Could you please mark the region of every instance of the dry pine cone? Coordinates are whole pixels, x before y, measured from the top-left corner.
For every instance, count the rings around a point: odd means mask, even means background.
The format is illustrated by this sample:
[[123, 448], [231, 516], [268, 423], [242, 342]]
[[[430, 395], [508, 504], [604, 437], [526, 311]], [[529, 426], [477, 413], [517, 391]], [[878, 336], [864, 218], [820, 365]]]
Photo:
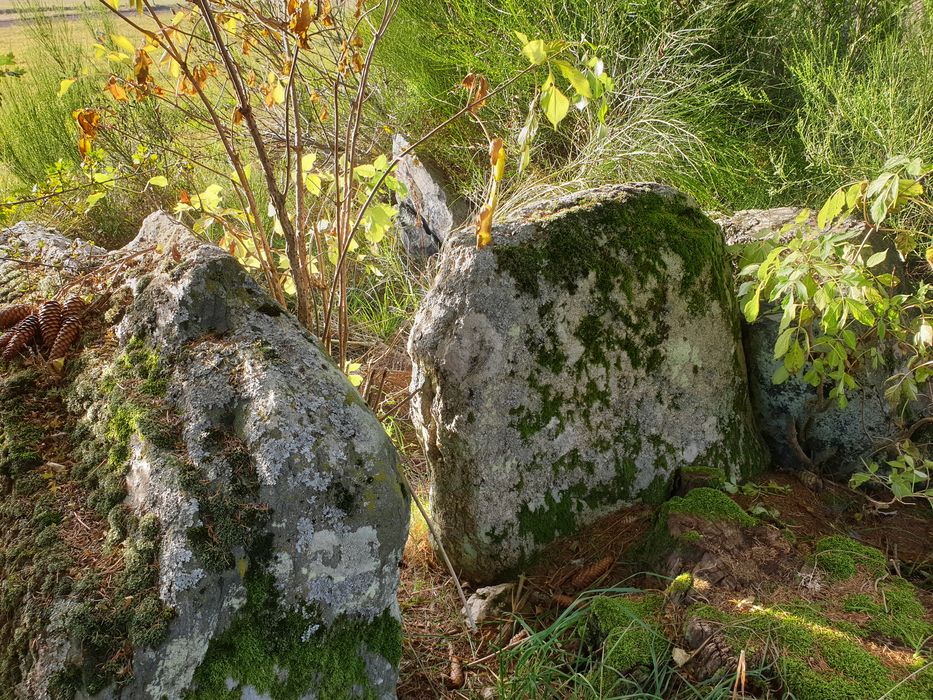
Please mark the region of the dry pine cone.
[[72, 296], [64, 302], [63, 309], [63, 318], [71, 317], [78, 318], [82, 316], [87, 308], [86, 302], [79, 297], [75, 296]]
[[33, 314], [28, 316], [24, 319], [12, 329], [12, 333], [3, 350], [2, 359], [9, 360], [23, 350], [39, 333], [39, 322], [38, 317]]
[[72, 317], [65, 317], [62, 322], [61, 327], [49, 353], [49, 361], [53, 361], [64, 357], [68, 350], [77, 340], [81, 331], [81, 325], [79, 319]]
[[0, 329], [9, 329], [16, 325], [33, 313], [33, 307], [28, 304], [17, 304], [0, 309]]
[[38, 316], [43, 349], [49, 350], [54, 343], [62, 324], [63, 310], [62, 305], [56, 301], [52, 300], [44, 303], [40, 306]]

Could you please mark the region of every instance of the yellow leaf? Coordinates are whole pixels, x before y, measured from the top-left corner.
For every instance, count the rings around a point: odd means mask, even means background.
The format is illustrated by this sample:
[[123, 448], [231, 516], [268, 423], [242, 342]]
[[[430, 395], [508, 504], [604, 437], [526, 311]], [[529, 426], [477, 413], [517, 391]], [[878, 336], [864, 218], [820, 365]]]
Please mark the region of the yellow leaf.
[[162, 188], [167, 187], [168, 181], [165, 176], [159, 175], [161, 176], [155, 176], [149, 179], [148, 184], [153, 186]]
[[533, 65], [540, 65], [547, 60], [547, 55], [545, 51], [545, 45], [543, 41], [539, 39], [526, 43], [522, 49], [522, 53], [529, 61]]
[[237, 569], [241, 578], [245, 578], [248, 568], [248, 560], [245, 558], [239, 558], [237, 561]]
[[493, 208], [487, 204], [481, 210], [477, 216], [476, 225], [477, 249], [482, 249], [492, 242], [491, 226], [492, 224]]
[[497, 183], [502, 180], [504, 173], [506, 158], [506, 153], [502, 138], [496, 137], [490, 144], [490, 163], [493, 168], [494, 179]]
[[67, 92], [74, 82], [76, 82], [76, 78], [72, 78], [70, 79], [65, 79], [61, 80], [59, 89], [58, 93], [58, 97], [62, 97]]
[[555, 129], [567, 115], [570, 105], [569, 99], [552, 83], [541, 93], [540, 102], [542, 108], [548, 120]]
[[124, 52], [131, 55], [135, 54], [136, 50], [134, 45], [127, 37], [112, 33], [111, 38], [115, 46]]
[[555, 62], [562, 75], [566, 78], [578, 95], [588, 98], [592, 98], [592, 92], [588, 81], [585, 76], [568, 62], [562, 60]]

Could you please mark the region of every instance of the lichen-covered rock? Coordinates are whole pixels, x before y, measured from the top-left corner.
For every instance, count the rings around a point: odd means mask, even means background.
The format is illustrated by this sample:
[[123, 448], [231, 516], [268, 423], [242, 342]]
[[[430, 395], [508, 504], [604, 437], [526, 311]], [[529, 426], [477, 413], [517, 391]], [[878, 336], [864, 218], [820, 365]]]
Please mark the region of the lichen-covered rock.
[[[445, 186], [445, 179], [438, 168], [425, 162], [413, 152], [402, 158], [393, 175], [405, 186], [407, 193], [398, 199], [398, 213], [396, 223], [404, 249], [413, 259], [425, 259], [437, 253], [450, 232], [466, 219], [464, 208], [458, 201], [449, 199]], [[396, 134], [393, 140], [393, 155], [397, 157], [409, 147], [408, 141], [400, 134]]]
[[[34, 640], [14, 696], [25, 698], [68, 696], [107, 698], [394, 698], [401, 642], [397, 602], [398, 566], [408, 527], [408, 497], [398, 480], [394, 446], [352, 386], [308, 333], [258, 288], [232, 257], [217, 247], [201, 243], [166, 214], [149, 216], [136, 240], [107, 260], [125, 259], [113, 297], [126, 299], [108, 318], [121, 319], [100, 366], [84, 368], [74, 380], [67, 402], [86, 429], [84, 444], [103, 445], [84, 473], [69, 460], [60, 466], [75, 473], [73, 493], [92, 499], [91, 507], [110, 528], [102, 555], [117, 550], [118, 591], [134, 590], [107, 619], [115, 629], [102, 629], [99, 611], [86, 603], [80, 568], [68, 574], [77, 581], [52, 598], [43, 631]], [[121, 587], [133, 572], [136, 588]], [[118, 639], [103, 646], [97, 633]]]
[[[751, 397], [757, 423], [775, 462], [787, 468], [815, 469], [846, 475], [863, 468], [863, 460], [878, 452], [878, 448], [893, 442], [902, 434], [904, 415], [898, 416], [885, 397], [885, 381], [892, 373], [885, 368], [856, 367], [854, 372], [860, 388], [847, 392], [848, 405], [842, 410], [835, 401], [824, 399], [817, 390], [799, 377], [792, 378], [779, 385], [773, 385], [772, 377], [783, 361], [774, 359], [774, 346], [779, 334], [781, 310], [773, 306], [764, 308], [756, 323], [743, 325]], [[720, 221], [730, 245], [755, 246], [757, 242], [778, 236], [785, 243], [795, 234], [818, 235], [814, 216], [798, 223], [799, 208], [783, 207], [777, 209], [740, 211]], [[873, 250], [888, 249], [888, 260], [898, 278], [904, 279], [904, 265], [890, 241], [880, 234], [871, 233], [864, 254], [869, 256]], [[833, 233], [863, 236], [864, 223], [847, 219], [836, 226]], [[919, 402], [910, 407], [914, 418], [932, 413], [933, 406]]]
[[442, 255], [439, 275], [416, 317], [409, 348], [413, 363], [414, 415], [432, 472], [432, 509], [443, 543], [455, 564], [474, 580], [489, 580], [521, 565], [545, 544], [648, 492], [662, 500], [672, 473], [683, 465], [717, 466], [736, 479], [763, 466], [764, 452], [751, 419], [732, 278], [721, 231], [683, 195], [660, 185], [624, 185], [597, 189], [527, 210], [513, 222], [495, 226], [492, 245], [478, 251], [466, 234], [450, 238]]

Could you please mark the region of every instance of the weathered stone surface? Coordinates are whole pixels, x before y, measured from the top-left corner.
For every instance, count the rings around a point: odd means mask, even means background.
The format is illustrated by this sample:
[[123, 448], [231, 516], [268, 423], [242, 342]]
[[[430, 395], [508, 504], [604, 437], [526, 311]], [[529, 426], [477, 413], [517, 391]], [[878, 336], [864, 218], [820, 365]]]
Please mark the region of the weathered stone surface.
[[413, 361], [413, 412], [432, 472], [432, 511], [449, 555], [471, 580], [486, 581], [518, 567], [550, 541], [642, 495], [662, 496], [675, 469], [687, 465], [719, 467], [737, 478], [762, 466], [765, 456], [751, 418], [731, 274], [720, 230], [683, 195], [660, 185], [625, 185], [597, 189], [527, 210], [513, 222], [495, 226], [493, 246], [477, 251], [467, 233], [450, 238], [441, 257], [439, 274], [416, 317], [409, 348]]
[[[409, 501], [396, 475], [396, 452], [373, 414], [315, 340], [262, 292], [229, 254], [202, 243], [164, 213], [148, 217], [138, 237], [114, 257], [139, 252], [122, 284], [132, 290], [116, 330], [117, 348], [112, 360], [83, 374], [70, 402], [84, 410], [87, 425], [107, 440], [113, 430], [113, 392], [126, 388], [118, 373], [140, 359], [162, 369], [142, 398], [174, 416], [161, 431], [147, 424], [165, 417], [132, 409], [126, 461], [114, 468], [115, 486], [125, 490], [125, 499], [111, 514], [127, 506], [141, 524], [124, 548], [140, 539], [144, 522], [156, 533], [157, 600], [172, 616], [165, 632], [150, 646], [132, 646], [131, 676], [103, 687], [87, 687], [86, 643], [76, 636], [72, 595], [54, 600], [45, 631], [35, 642], [35, 657], [15, 696], [42, 699], [66, 680], [78, 697], [113, 698], [217, 697], [268, 698], [394, 697], [401, 643], [397, 601], [398, 565], [407, 534]], [[127, 393], [126, 406], [138, 399]]]
[[[412, 152], [401, 160], [394, 173], [395, 177], [407, 187], [407, 195], [398, 201], [398, 212], [396, 223], [405, 251], [414, 259], [425, 259], [437, 253], [452, 229], [464, 221], [465, 213], [462, 206], [448, 200], [443, 176], [438, 169], [423, 161]], [[398, 157], [410, 144], [400, 133], [393, 138], [393, 154]]]
[[[785, 467], [813, 469], [847, 475], [861, 468], [864, 462], [879, 446], [891, 443], [904, 429], [884, 395], [885, 381], [890, 373], [884, 369], [858, 368], [855, 375], [861, 388], [848, 393], [849, 404], [841, 410], [835, 401], [821, 399], [816, 389], [798, 377], [775, 386], [770, 379], [783, 361], [773, 359], [773, 351], [779, 332], [781, 312], [774, 307], [765, 307], [756, 323], [748, 324], [743, 319], [743, 334], [747, 360], [751, 396], [756, 419], [775, 462]], [[801, 210], [792, 206], [777, 209], [740, 211], [728, 218], [720, 220], [729, 244], [754, 245], [756, 241], [778, 236], [783, 243], [796, 233], [818, 236], [814, 217], [799, 225], [794, 223]], [[872, 234], [867, 241], [865, 256], [875, 250], [888, 249], [887, 260], [896, 275], [904, 279], [904, 266], [893, 247], [883, 236]], [[864, 223], [849, 219], [833, 229], [833, 233], [851, 233], [858, 244], [864, 232]], [[912, 410], [917, 413], [931, 410], [918, 404]]]

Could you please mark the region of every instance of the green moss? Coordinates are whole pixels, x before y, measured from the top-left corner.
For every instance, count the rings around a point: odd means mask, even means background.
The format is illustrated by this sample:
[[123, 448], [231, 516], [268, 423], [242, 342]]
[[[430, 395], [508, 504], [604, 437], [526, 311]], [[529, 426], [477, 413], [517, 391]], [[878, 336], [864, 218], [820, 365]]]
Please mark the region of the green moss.
[[254, 545], [257, 534], [262, 532], [269, 517], [269, 511], [260, 503], [258, 478], [252, 457], [240, 440], [230, 433], [214, 435], [218, 443], [218, 450], [225, 458], [231, 469], [228, 484], [210, 480], [197, 468], [181, 460], [176, 463], [182, 486], [198, 503], [200, 524], [187, 529], [187, 539], [193, 551], [208, 571], [221, 571], [231, 569], [235, 565], [233, 551], [238, 548], [248, 550]]
[[687, 485], [691, 488], [702, 486], [718, 489], [722, 487], [727, 481], [727, 476], [723, 469], [715, 467], [699, 466], [685, 466], [680, 468], [679, 475], [682, 484]]
[[904, 644], [918, 650], [933, 634], [933, 626], [925, 620], [926, 611], [917, 596], [915, 588], [908, 582], [900, 578], [894, 578], [880, 583], [877, 594], [871, 595], [864, 593], [850, 595], [843, 602], [843, 611], [863, 613], [870, 617], [866, 625], [868, 630], [882, 635], [887, 638]]
[[[519, 535], [524, 536], [530, 535], [536, 543], [543, 544], [552, 541], [558, 537], [570, 534], [576, 530], [578, 519], [582, 513], [599, 509], [613, 504], [629, 495], [634, 477], [634, 463], [624, 462], [616, 465], [616, 473], [610, 481], [589, 489], [580, 482], [566, 489], [557, 500], [550, 492], [545, 494], [545, 501], [543, 505], [533, 509], [524, 504], [518, 514]], [[551, 465], [557, 475], [570, 471], [592, 471], [592, 466], [584, 462], [575, 449]]]
[[694, 582], [692, 574], [688, 573], [682, 573], [673, 579], [665, 591], [665, 595], [681, 595], [687, 593], [692, 589]]
[[[365, 650], [383, 657], [396, 668], [402, 658], [401, 624], [387, 611], [371, 621], [341, 616], [328, 627], [313, 610], [287, 610], [281, 606], [273, 575], [265, 569], [265, 562], [261, 559], [251, 563], [245, 578], [247, 600], [224, 633], [211, 640], [206, 656], [194, 675], [194, 689], [186, 696], [191, 700], [239, 700], [243, 688], [249, 686], [275, 700], [298, 700], [312, 690], [321, 698], [378, 697], [377, 690], [370, 687], [361, 651]], [[361, 696], [354, 695], [355, 689], [360, 689]]]
[[732, 521], [744, 527], [751, 527], [758, 524], [758, 520], [747, 513], [734, 501], [721, 491], [707, 487], [700, 487], [690, 491], [683, 497], [674, 497], [665, 504], [662, 510], [664, 516], [674, 513], [681, 513], [711, 521], [722, 520]]
[[666, 470], [661, 470], [652, 481], [639, 495], [641, 501], [649, 505], [660, 505], [666, 501], [670, 495], [672, 488], [672, 479], [665, 477]]
[[640, 667], [650, 667], [667, 659], [669, 643], [659, 630], [658, 619], [663, 607], [663, 597], [655, 594], [648, 594], [638, 598], [615, 598], [604, 596], [596, 598], [592, 604], [592, 611], [604, 641], [602, 663], [603, 669], [619, 673], [627, 673]]
[[[119, 687], [131, 678], [130, 644], [156, 647], [164, 637], [173, 612], [160, 601], [157, 588], [158, 520], [150, 515], [139, 522], [124, 504], [131, 439], [137, 434], [169, 448], [176, 440], [162, 422], [169, 413], [159, 397], [158, 382], [164, 381], [156, 355], [134, 340], [113, 362], [103, 381], [98, 374], [92, 350], [83, 358], [68, 363], [64, 377], [30, 371], [17, 373], [0, 380], [0, 474], [15, 487], [0, 499], [0, 570], [14, 572], [0, 584], [0, 687], [13, 688], [29, 670], [32, 658], [28, 646], [47, 627], [53, 601], [67, 598], [70, 603], [63, 622], [80, 650], [80, 665], [68, 666], [53, 682], [55, 696], [71, 697], [78, 689], [90, 695], [114, 683]], [[108, 530], [100, 553], [120, 553], [123, 567], [102, 576], [101, 567], [113, 568], [113, 559], [74, 561], [60, 531], [68, 513], [92, 508]], [[50, 424], [58, 434], [71, 434], [74, 467], [64, 473], [39, 470], [46, 461], [43, 451], [68, 449], [50, 433]], [[80, 420], [90, 402], [97, 405], [93, 423]], [[22, 458], [25, 448], [35, 455], [27, 461]], [[10, 455], [16, 469], [1, 460]], [[59, 493], [67, 493], [68, 502], [62, 503]], [[56, 491], [64, 483], [70, 488]]]
[[887, 570], [887, 564], [884, 555], [879, 550], [862, 544], [845, 536], [829, 536], [818, 541], [815, 547], [813, 558], [819, 568], [833, 581], [839, 581], [846, 580], [854, 576], [860, 566], [870, 575], [877, 577], [883, 575]]
[[700, 542], [704, 539], [704, 535], [697, 531], [693, 530], [688, 530], [679, 536], [678, 540], [688, 544], [694, 544]]
[[[737, 653], [745, 649], [752, 663], [766, 646], [778, 648], [778, 677], [786, 692], [799, 700], [861, 700], [880, 697], [889, 691], [914, 669], [906, 670], [901, 674], [894, 673], [860, 643], [860, 630], [850, 623], [834, 622], [824, 617], [813, 604], [801, 604], [752, 609], [744, 612], [727, 613], [707, 605], [696, 605], [691, 608], [691, 616], [721, 623], [725, 641]], [[900, 700], [927, 700], [927, 678], [916, 678], [902, 684], [888, 697]]]

